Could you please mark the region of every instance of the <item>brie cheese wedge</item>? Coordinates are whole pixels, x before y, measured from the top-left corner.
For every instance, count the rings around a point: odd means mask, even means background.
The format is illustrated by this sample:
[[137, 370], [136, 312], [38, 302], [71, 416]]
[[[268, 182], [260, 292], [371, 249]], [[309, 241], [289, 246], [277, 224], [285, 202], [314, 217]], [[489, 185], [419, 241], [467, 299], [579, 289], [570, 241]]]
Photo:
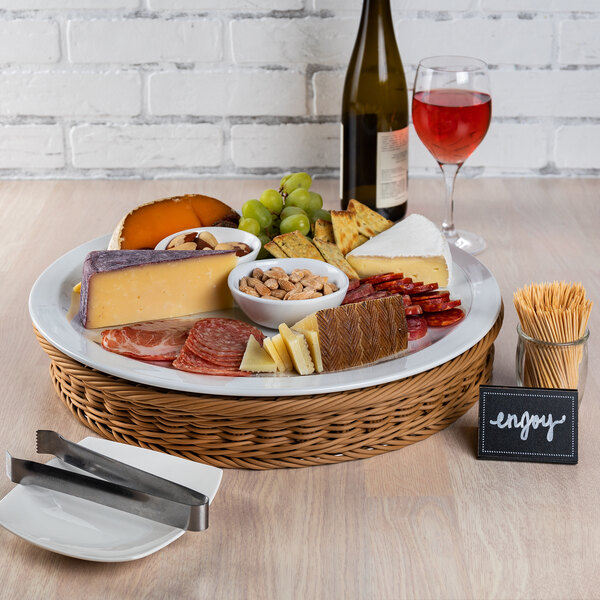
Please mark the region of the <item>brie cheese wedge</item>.
[[403, 273], [404, 277], [410, 277], [415, 281], [430, 283], [437, 282], [441, 288], [451, 286], [452, 274], [452, 260], [448, 242], [436, 225], [424, 216], [413, 213], [392, 227], [372, 238], [346, 255], [346, 259], [358, 273], [361, 278], [386, 273]]

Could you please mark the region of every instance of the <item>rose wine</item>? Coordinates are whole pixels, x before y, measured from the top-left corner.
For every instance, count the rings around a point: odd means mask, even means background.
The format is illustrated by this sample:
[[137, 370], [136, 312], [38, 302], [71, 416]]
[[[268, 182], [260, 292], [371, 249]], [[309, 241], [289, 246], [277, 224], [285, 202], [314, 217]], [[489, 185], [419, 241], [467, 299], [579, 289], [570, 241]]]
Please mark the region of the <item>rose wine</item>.
[[412, 110], [413, 122], [419, 137], [437, 161], [442, 164], [462, 164], [471, 154], [485, 137], [491, 118], [491, 98], [489, 94], [469, 90], [455, 89], [433, 89], [415, 93], [413, 97]]
[[406, 214], [408, 190], [408, 97], [405, 76], [395, 36], [389, 0], [363, 0], [363, 8], [357, 37], [346, 74], [341, 111], [341, 141], [340, 196], [342, 209], [346, 209], [350, 199], [356, 199], [391, 220], [399, 220]]

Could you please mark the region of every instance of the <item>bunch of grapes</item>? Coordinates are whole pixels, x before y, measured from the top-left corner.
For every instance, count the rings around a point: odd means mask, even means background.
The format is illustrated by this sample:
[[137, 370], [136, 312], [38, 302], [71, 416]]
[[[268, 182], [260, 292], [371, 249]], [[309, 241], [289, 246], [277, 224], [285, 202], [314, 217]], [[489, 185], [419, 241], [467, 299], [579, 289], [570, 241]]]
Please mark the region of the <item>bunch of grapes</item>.
[[323, 210], [323, 198], [317, 193], [310, 191], [312, 180], [311, 175], [302, 172], [285, 175], [281, 180], [279, 190], [267, 189], [260, 196], [258, 200], [254, 199], [246, 201], [242, 207], [242, 215], [238, 228], [258, 236], [261, 240], [263, 247], [260, 257], [269, 255], [264, 249], [264, 244], [281, 233], [287, 233], [298, 230], [305, 235], [310, 235], [311, 225], [319, 218], [331, 221], [330, 212]]

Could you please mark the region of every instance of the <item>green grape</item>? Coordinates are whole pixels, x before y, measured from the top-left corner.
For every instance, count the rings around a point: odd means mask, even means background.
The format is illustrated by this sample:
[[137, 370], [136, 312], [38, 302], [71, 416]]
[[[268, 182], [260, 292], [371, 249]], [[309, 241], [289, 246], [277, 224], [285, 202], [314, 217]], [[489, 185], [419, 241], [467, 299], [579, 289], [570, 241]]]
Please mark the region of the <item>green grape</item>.
[[280, 182], [280, 188], [283, 188], [284, 185], [287, 181], [293, 174], [293, 172], [282, 177], [281, 181]]
[[310, 175], [303, 172], [293, 174], [282, 183], [282, 188], [284, 193], [289, 194], [295, 190], [299, 188], [309, 189], [312, 183], [312, 179]]
[[258, 236], [261, 242], [261, 248], [257, 256], [258, 260], [266, 258], [272, 258], [272, 255], [264, 248], [265, 244], [270, 242], [271, 239], [266, 233], [262, 232], [258, 234]]
[[331, 215], [329, 211], [321, 209], [316, 209], [318, 210], [310, 211], [309, 215], [311, 223], [315, 223], [317, 219], [322, 219], [331, 222]]
[[245, 231], [252, 234], [257, 235], [260, 233], [261, 228], [259, 223], [256, 219], [244, 217], [239, 220], [238, 229]]
[[282, 220], [280, 225], [280, 229], [281, 233], [289, 233], [293, 231], [297, 230], [306, 235], [310, 232], [310, 222], [308, 216], [304, 214], [293, 214]]
[[280, 228], [279, 230], [281, 219], [278, 218], [274, 218], [272, 224], [263, 232], [271, 239], [276, 236], [280, 234]]
[[311, 201], [310, 194], [308, 190], [302, 188], [298, 188], [287, 196], [286, 201], [286, 206], [296, 206], [304, 210], [308, 209]]
[[313, 192], [309, 192], [310, 197], [308, 209], [312, 211], [315, 211], [323, 208], [323, 200], [320, 194]]
[[260, 196], [259, 200], [271, 213], [275, 214], [279, 214], [283, 207], [283, 199], [277, 190], [271, 189], [267, 189]]
[[242, 213], [243, 217], [255, 219], [259, 224], [261, 229], [265, 229], [272, 223], [272, 216], [268, 209], [256, 199], [246, 201], [242, 207]]
[[296, 206], [289, 205], [289, 206], [284, 207], [280, 214], [281, 220], [282, 220], [289, 216], [293, 214], [306, 214], [304, 210]]

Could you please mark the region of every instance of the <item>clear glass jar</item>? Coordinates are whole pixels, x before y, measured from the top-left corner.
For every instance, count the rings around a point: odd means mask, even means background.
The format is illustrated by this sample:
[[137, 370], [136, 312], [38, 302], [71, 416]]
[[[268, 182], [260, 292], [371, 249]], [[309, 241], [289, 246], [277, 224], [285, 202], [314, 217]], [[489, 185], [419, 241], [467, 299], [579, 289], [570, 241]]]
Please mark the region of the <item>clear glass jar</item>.
[[527, 387], [573, 389], [578, 389], [578, 402], [581, 403], [583, 397], [587, 375], [588, 353], [587, 344], [589, 336], [589, 329], [582, 338], [572, 342], [560, 343], [548, 342], [535, 339], [524, 333], [520, 325], [517, 325], [518, 339], [516, 355], [516, 367], [517, 385]]

